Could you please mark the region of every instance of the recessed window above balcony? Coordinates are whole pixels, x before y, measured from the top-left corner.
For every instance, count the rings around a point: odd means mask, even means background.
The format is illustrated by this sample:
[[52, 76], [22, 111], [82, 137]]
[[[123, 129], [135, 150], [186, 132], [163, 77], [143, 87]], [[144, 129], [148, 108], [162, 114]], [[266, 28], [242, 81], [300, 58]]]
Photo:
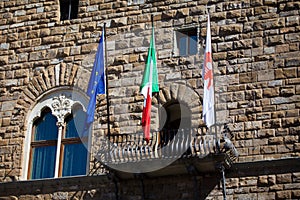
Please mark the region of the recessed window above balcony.
[[194, 55], [198, 53], [198, 35], [196, 26], [191, 28], [181, 29], [175, 31], [174, 52], [175, 56], [185, 56]]
[[63, 20], [67, 20], [76, 19], [78, 14], [78, 10], [79, 0], [60, 0], [60, 18], [63, 22]]

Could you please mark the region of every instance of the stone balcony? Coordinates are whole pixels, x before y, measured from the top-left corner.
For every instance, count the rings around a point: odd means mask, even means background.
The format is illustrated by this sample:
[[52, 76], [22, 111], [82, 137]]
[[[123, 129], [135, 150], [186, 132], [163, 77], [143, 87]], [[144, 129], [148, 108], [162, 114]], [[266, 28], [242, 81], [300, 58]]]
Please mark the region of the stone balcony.
[[114, 170], [117, 175], [123, 178], [129, 178], [135, 174], [146, 174], [152, 176], [179, 174], [190, 173], [188, 170], [192, 168], [199, 173], [207, 173], [216, 171], [218, 167], [223, 166], [226, 168], [230, 168], [232, 163], [235, 159], [230, 152], [221, 151], [220, 144], [220, 138], [216, 133], [208, 134], [206, 128], [201, 128], [174, 130], [167, 130], [155, 132], [152, 132], [148, 143], [144, 138], [143, 133], [127, 134], [116, 134], [108, 136], [108, 139], [103, 141], [101, 147], [97, 153], [96, 157], [104, 166], [110, 170]]

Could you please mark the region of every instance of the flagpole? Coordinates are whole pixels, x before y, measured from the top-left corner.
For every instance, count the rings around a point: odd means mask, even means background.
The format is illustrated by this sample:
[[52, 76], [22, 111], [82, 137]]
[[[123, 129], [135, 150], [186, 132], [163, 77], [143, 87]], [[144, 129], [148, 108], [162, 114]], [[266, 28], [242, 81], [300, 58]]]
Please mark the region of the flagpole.
[[154, 17], [152, 13], [151, 15], [151, 21], [152, 29], [154, 26]]
[[[158, 121], [159, 119], [158, 126], [158, 130], [159, 132], [160, 125], [160, 121], [161, 121], [160, 117], [161, 113], [159, 112], [161, 112], [160, 105], [159, 90], [156, 94], [157, 99], [158, 103]], [[151, 16], [151, 18], [152, 32], [154, 28], [154, 17], [152, 13]], [[157, 135], [156, 138], [157, 138], [159, 133], [157, 131]], [[151, 31], [151, 35], [153, 34]], [[158, 141], [157, 139], [156, 143]], [[155, 44], [155, 41], [154, 42]]]
[[[212, 72], [213, 76], [212, 74], [213, 80], [213, 89], [214, 93], [213, 97], [214, 101], [214, 123], [215, 121], [214, 125], [213, 123], [214, 129], [216, 140], [218, 140], [217, 129], [216, 112], [216, 103], [215, 90], [216, 92], [215, 87], [215, 72], [213, 64], [213, 58], [212, 60], [212, 64], [211, 62], [212, 68]], [[211, 27], [210, 24], [210, 18], [209, 11], [207, 5], [206, 6], [206, 10], [208, 17], [209, 28]], [[218, 153], [220, 151], [219, 146], [220, 145], [217, 145], [218, 150], [217, 148]], [[212, 52], [212, 48], [211, 51], [211, 57], [213, 56]], [[209, 132], [212, 132], [212, 130], [210, 127]], [[211, 37], [210, 35], [210, 39], [211, 41]], [[211, 33], [211, 30], [210, 31]]]
[[[214, 119], [215, 123], [214, 126], [216, 139], [218, 139], [217, 131], [217, 127], [216, 114], [216, 96], [215, 91], [216, 93], [215, 86], [215, 71], [213, 63], [213, 58], [212, 60], [212, 68], [213, 78], [213, 82], [214, 98]], [[213, 56], [213, 54], [211, 51], [211, 56]], [[208, 14], [209, 18], [210, 16], [208, 12]], [[217, 149], [218, 152], [220, 149]], [[206, 11], [209, 12], [208, 10]], [[209, 22], [210, 24], [210, 19]]]
[[150, 45], [148, 49], [148, 52], [147, 59], [141, 85], [140, 88], [140, 93], [143, 94], [144, 98], [144, 102], [142, 118], [142, 125], [145, 139], [148, 143], [150, 138], [151, 120], [151, 107], [152, 103], [151, 100], [153, 96], [153, 93], [155, 93], [159, 92], [158, 78], [157, 69], [157, 63], [155, 47], [154, 27], [152, 27], [152, 32], [150, 41]]
[[[160, 104], [159, 92], [157, 92], [156, 95], [158, 103], [158, 129], [156, 135], [157, 133], [156, 137], [156, 141], [154, 142], [160, 142], [158, 141], [159, 133], [160, 123], [161, 119], [160, 118], [161, 114], [160, 111], [161, 113]], [[154, 17], [152, 13], [151, 15], [151, 23], [152, 27], [150, 28], [152, 28], [151, 32], [151, 36], [153, 34], [152, 32], [154, 28]], [[155, 44], [155, 41], [154, 42]]]
[[[218, 143], [217, 127], [216, 114], [216, 98], [215, 91], [216, 93], [215, 86], [215, 72], [213, 62], [213, 58], [212, 60], [212, 67], [213, 79], [213, 83], [214, 97], [213, 96], [214, 100], [214, 119], [215, 125], [214, 123], [215, 134], [217, 142], [217, 145]], [[217, 148], [218, 153], [220, 151], [219, 147], [220, 149], [219, 145], [218, 145], [217, 146], [218, 150]], [[211, 51], [211, 56], [213, 56], [212, 52]]]
[[220, 146], [218, 145], [219, 141], [218, 143], [217, 127], [216, 114], [216, 99], [215, 95], [216, 97], [215, 93], [216, 89], [215, 91], [215, 75], [214, 71], [213, 60], [212, 61], [212, 67], [213, 79], [213, 83], [214, 97], [213, 96], [214, 100], [214, 120], [215, 124], [214, 125], [215, 135], [217, 142], [217, 148], [218, 154], [220, 150]]
[[[215, 125], [214, 123], [215, 136], [217, 140], [217, 153], [220, 153], [220, 147], [218, 139], [217, 130], [216, 112], [216, 106], [215, 87], [215, 76], [213, 64], [213, 58], [212, 61], [212, 66], [213, 80], [213, 84], [214, 96], [213, 94], [214, 102], [214, 119]], [[226, 183], [225, 175], [224, 166], [221, 166], [222, 183], [222, 187], [223, 199], [226, 200], [226, 188], [225, 181]], [[206, 9], [208, 14], [209, 22], [209, 27], [210, 25], [210, 18], [208, 9], [206, 4]], [[212, 55], [212, 48], [211, 50], [211, 57]], [[211, 40], [211, 37], [210, 38]]]
[[106, 23], [104, 23], [103, 30], [104, 37], [105, 43], [104, 42], [105, 48], [105, 66], [107, 66], [103, 68], [105, 68], [105, 87], [106, 97], [106, 101], [107, 109], [106, 107], [107, 113], [107, 126], [108, 132], [107, 136], [110, 137], [110, 107], [109, 101], [108, 84], [108, 76], [107, 59], [107, 50], [106, 33]]

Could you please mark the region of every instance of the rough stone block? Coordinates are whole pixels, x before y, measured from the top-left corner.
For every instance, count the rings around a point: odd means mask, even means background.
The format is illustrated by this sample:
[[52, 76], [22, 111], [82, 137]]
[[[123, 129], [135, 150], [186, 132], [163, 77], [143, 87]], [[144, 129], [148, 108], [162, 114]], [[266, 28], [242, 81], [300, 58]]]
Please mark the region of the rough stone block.
[[286, 19], [286, 26], [298, 26], [299, 24], [299, 16], [288, 16]]
[[276, 199], [290, 199], [291, 197], [291, 191], [277, 191], [276, 194]]
[[114, 64], [116, 65], [121, 64], [128, 64], [129, 60], [129, 55], [125, 55], [123, 56], [116, 56], [114, 60]]
[[46, 37], [43, 37], [42, 39], [42, 43], [45, 44], [59, 43], [62, 42], [62, 36], [50, 36]]
[[132, 43], [129, 44], [129, 42], [130, 41], [122, 40], [121, 41], [117, 41], [115, 44], [115, 46], [116, 50], [120, 50], [129, 48], [129, 45], [131, 45]]
[[265, 47], [264, 50], [264, 54], [274, 54], [275, 52], [275, 47], [271, 46], [272, 47]]
[[276, 184], [276, 176], [274, 175], [269, 175], [268, 178], [268, 184], [273, 186], [274, 185]]
[[299, 34], [295, 33], [289, 33], [291, 34], [286, 34], [285, 37], [286, 42], [296, 42], [300, 40], [300, 38]]
[[52, 35], [62, 35], [66, 33], [66, 27], [53, 27], [55, 28], [51, 28], [50, 33]]
[[6, 118], [2, 118], [2, 127], [6, 127], [9, 126], [11, 121], [9, 117], [4, 117]]
[[292, 66], [299, 67], [300, 65], [300, 58], [296, 57], [291, 57], [293, 58], [287, 58], [286, 61], [286, 66], [289, 67], [294, 67]]
[[233, 46], [234, 46], [235, 49], [246, 49], [251, 48], [252, 42], [252, 40], [250, 39], [247, 39], [243, 40], [235, 41]]
[[275, 69], [275, 79], [281, 79], [285, 78], [285, 76], [282, 69]]
[[268, 45], [275, 45], [282, 44], [284, 43], [284, 39], [283, 35], [277, 35], [273, 36], [269, 36], [267, 39], [268, 41]]
[[86, 44], [81, 46], [81, 53], [85, 54], [86, 53], [96, 52], [98, 45], [97, 43], [92, 43], [90, 44]]
[[257, 184], [260, 186], [267, 186], [269, 184], [268, 181], [268, 176], [260, 176], [259, 175]]
[[277, 146], [275, 145], [271, 145], [269, 146], [265, 146], [261, 147], [261, 153], [264, 154], [273, 154], [277, 152]]
[[279, 95], [280, 94], [279, 89], [280, 88], [264, 88], [263, 91], [263, 97], [267, 97], [267, 98], [271, 97], [275, 97]]
[[179, 17], [185, 17], [189, 15], [189, 8], [180, 8], [182, 9], [178, 9], [176, 13], [176, 16]]
[[4, 65], [8, 64], [8, 56], [0, 56], [0, 65]]
[[295, 89], [292, 85], [291, 87], [287, 87], [283, 88], [280, 89], [280, 95], [283, 96], [291, 96], [295, 94]]
[[243, 29], [243, 25], [241, 24], [233, 24], [229, 25], [225, 25], [220, 27], [220, 29], [219, 34], [221, 35], [225, 35], [234, 34], [241, 33]]
[[26, 10], [18, 10], [14, 12], [14, 16], [22, 16], [26, 15]]
[[237, 195], [235, 199], [237, 200], [241, 200], [250, 199], [248, 200], [253, 199], [257, 199], [257, 194], [256, 193], [252, 193], [246, 192], [246, 194], [239, 194], [238, 197]]
[[293, 145], [289, 145], [285, 144], [286, 145], [278, 145], [277, 148], [277, 152], [279, 153], [283, 153], [281, 154], [291, 152], [293, 149]]
[[276, 97], [271, 99], [271, 104], [283, 104], [292, 102], [292, 99], [287, 97]]
[[248, 122], [245, 122], [245, 130], [252, 130], [261, 129], [262, 125], [262, 122], [260, 121], [252, 121]]
[[292, 179], [292, 178], [291, 174], [279, 174], [277, 175], [276, 176], [276, 181], [278, 184], [283, 183], [291, 183]]
[[297, 173], [292, 173], [292, 178], [293, 182], [295, 182], [300, 183], [300, 172], [295, 172]]
[[261, 192], [257, 194], [257, 196], [258, 194], [257, 199], [262, 200], [268, 200], [275, 199], [275, 193], [269, 192]]
[[285, 24], [285, 20], [280, 18], [276, 18], [278, 19], [272, 19], [264, 20], [264, 23], [261, 22], [263, 21], [258, 21], [254, 22], [254, 30], [265, 30], [279, 28], [283, 27]]
[[300, 190], [299, 189], [297, 190], [292, 190], [292, 198], [295, 199], [300, 199]]
[[251, 83], [256, 81], [257, 79], [257, 72], [252, 72], [254, 73], [240, 73], [239, 76], [239, 82], [242, 83]]
[[282, 138], [284, 137], [271, 137], [273, 138], [269, 138], [269, 143], [270, 145], [274, 145], [283, 144], [284, 139]]

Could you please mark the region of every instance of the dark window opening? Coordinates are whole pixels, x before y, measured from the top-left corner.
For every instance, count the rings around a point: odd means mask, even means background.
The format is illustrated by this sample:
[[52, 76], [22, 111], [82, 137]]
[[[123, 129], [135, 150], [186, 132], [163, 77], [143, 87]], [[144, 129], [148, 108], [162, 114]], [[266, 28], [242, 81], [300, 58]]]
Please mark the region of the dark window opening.
[[78, 10], [79, 0], [60, 0], [60, 8], [61, 16], [61, 20], [65, 20], [76, 19], [78, 14]]
[[190, 28], [192, 29], [188, 29], [177, 31], [176, 34], [178, 52], [179, 56], [183, 56], [194, 55], [198, 53], [198, 42], [197, 28]]
[[163, 142], [161, 143], [166, 144], [173, 140], [173, 139], [178, 132], [182, 134], [187, 133], [191, 127], [191, 112], [189, 108], [185, 105], [176, 101], [169, 103], [166, 107], [165, 105], [166, 116], [166, 120], [161, 133]]

